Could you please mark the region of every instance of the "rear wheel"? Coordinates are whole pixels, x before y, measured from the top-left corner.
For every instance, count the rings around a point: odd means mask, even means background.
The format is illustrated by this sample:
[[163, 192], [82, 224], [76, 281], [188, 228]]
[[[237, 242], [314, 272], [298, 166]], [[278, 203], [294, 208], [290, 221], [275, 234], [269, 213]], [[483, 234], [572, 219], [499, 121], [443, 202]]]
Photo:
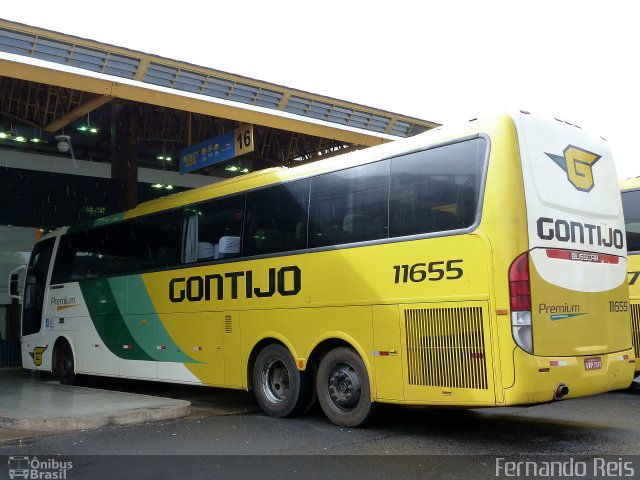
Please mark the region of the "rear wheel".
[[253, 372], [253, 384], [256, 398], [261, 408], [269, 415], [275, 417], [285, 417], [298, 413], [308, 404], [311, 391], [311, 383], [307, 372], [302, 372], [298, 370], [294, 360], [287, 348], [278, 344], [273, 344], [264, 348], [259, 354], [255, 362]]
[[60, 344], [57, 354], [57, 372], [60, 383], [64, 385], [74, 385], [76, 380], [74, 356], [70, 346], [65, 340], [64, 342]]
[[368, 374], [364, 363], [360, 357], [353, 349], [345, 347], [339, 347], [332, 350], [325, 355], [319, 365], [317, 376], [317, 393], [319, 402], [325, 415], [336, 425], [353, 427], [364, 423], [372, 411], [372, 406]]

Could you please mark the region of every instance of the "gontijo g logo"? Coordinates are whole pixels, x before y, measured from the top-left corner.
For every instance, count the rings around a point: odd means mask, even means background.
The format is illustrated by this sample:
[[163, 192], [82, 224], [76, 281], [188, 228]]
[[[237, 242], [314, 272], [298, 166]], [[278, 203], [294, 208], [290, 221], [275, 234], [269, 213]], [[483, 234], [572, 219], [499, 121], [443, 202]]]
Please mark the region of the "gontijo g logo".
[[596, 154], [572, 145], [568, 145], [563, 152], [563, 156], [556, 155], [544, 152], [551, 159], [566, 172], [568, 181], [579, 191], [588, 192], [593, 188], [594, 182], [592, 170], [592, 166], [602, 157]]

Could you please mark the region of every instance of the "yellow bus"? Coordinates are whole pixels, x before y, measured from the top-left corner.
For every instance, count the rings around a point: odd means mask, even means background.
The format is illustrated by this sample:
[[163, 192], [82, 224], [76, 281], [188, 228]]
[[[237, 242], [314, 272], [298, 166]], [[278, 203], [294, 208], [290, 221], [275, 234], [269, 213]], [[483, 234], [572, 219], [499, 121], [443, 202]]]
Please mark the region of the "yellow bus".
[[[640, 178], [637, 177], [621, 181], [622, 198], [625, 221], [627, 247], [628, 251], [628, 276], [630, 303], [632, 334], [632, 338], [636, 359], [640, 354]], [[640, 372], [640, 361], [636, 365], [636, 372]]]
[[520, 112], [438, 128], [410, 138], [288, 169], [269, 169], [145, 203], [130, 211], [50, 233], [35, 246], [26, 275], [22, 324], [22, 360], [25, 368], [56, 371], [63, 383], [73, 383], [76, 374], [114, 376], [252, 390], [261, 408], [269, 415], [283, 417], [306, 411], [317, 400], [327, 417], [337, 425], [357, 426], [367, 419], [375, 402], [421, 405], [498, 406], [529, 404], [595, 394], [629, 386], [635, 369], [628, 313], [626, 244], [620, 196], [613, 159], [606, 142], [564, 122]]

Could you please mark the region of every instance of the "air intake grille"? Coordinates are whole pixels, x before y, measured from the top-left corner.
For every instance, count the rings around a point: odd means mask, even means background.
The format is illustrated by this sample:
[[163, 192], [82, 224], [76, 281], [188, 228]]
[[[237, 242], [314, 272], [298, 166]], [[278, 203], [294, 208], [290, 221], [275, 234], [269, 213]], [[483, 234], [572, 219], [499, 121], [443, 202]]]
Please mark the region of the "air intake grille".
[[636, 358], [640, 358], [640, 304], [633, 303], [631, 306], [631, 317], [632, 339]]
[[225, 315], [225, 333], [228, 334], [234, 333], [233, 332], [233, 326], [232, 319], [231, 315]]
[[407, 347], [408, 377], [409, 385], [434, 386], [456, 388], [488, 389], [482, 311], [481, 307], [461, 307], [459, 308], [442, 308], [408, 309], [405, 312], [406, 342]]

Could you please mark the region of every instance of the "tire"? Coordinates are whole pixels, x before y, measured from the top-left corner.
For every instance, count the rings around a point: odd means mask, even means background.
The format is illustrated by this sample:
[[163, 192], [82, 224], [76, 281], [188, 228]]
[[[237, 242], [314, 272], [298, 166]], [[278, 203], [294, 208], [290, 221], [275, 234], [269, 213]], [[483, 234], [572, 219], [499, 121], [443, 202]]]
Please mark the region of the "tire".
[[258, 403], [264, 412], [271, 416], [280, 418], [290, 416], [300, 412], [308, 404], [312, 386], [309, 375], [305, 372], [299, 371], [288, 349], [280, 344], [272, 344], [264, 348], [255, 360], [253, 372], [253, 384], [255, 396]]
[[59, 380], [62, 385], [74, 385], [76, 381], [75, 364], [72, 350], [68, 343], [65, 341], [60, 344], [57, 354], [57, 365], [56, 367]]
[[339, 426], [355, 427], [364, 423], [372, 412], [369, 377], [364, 363], [361, 358], [353, 349], [345, 347], [338, 347], [328, 352], [322, 359], [318, 368], [317, 379], [317, 393], [319, 402], [323, 411], [330, 421]]

